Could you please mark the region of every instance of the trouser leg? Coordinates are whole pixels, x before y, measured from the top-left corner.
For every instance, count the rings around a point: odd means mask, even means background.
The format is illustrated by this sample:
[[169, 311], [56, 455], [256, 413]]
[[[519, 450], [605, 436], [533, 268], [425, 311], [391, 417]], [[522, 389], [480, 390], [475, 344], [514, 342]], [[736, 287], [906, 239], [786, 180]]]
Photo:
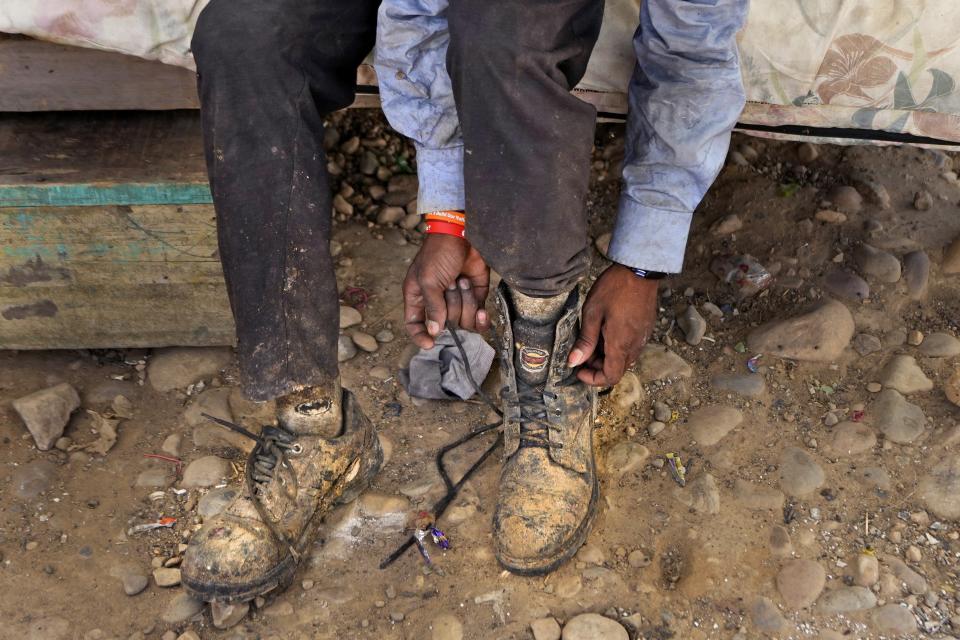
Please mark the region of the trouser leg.
[[512, 288], [532, 296], [551, 296], [571, 289], [585, 274], [589, 260], [586, 215], [586, 203], [596, 113], [593, 107], [568, 93], [582, 77], [600, 29], [604, 0], [450, 0], [448, 64], [465, 144], [464, 163], [468, 239]]
[[192, 45], [198, 69], [205, 152], [218, 223], [220, 255], [236, 325], [241, 377], [244, 393], [253, 400], [267, 400], [305, 387], [328, 385], [337, 375], [338, 295], [330, 252], [331, 198], [322, 145], [324, 116], [353, 102], [357, 66], [374, 45], [378, 0], [213, 0], [199, 16]]

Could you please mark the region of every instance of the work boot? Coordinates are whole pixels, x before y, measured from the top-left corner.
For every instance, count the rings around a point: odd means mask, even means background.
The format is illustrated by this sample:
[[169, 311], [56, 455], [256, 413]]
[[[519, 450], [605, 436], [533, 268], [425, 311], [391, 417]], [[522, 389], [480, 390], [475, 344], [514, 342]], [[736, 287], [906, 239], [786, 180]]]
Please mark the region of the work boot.
[[337, 383], [327, 388], [312, 387], [278, 401], [280, 426], [264, 428], [246, 464], [244, 491], [220, 514], [205, 524], [191, 539], [182, 563], [182, 583], [191, 597], [205, 601], [226, 603], [247, 601], [289, 585], [303, 556], [314, 539], [322, 517], [334, 506], [355, 499], [367, 486], [382, 466], [383, 454], [375, 430], [362, 412], [354, 396]]
[[567, 358], [576, 338], [582, 295], [579, 289], [555, 298], [531, 298], [507, 289], [502, 283], [496, 296], [501, 320], [505, 462], [500, 476], [499, 493], [493, 524], [497, 560], [515, 574], [545, 574], [570, 559], [584, 542], [597, 513], [599, 490], [592, 445], [592, 432], [596, 410], [596, 391], [576, 378], [575, 371], [567, 366]]

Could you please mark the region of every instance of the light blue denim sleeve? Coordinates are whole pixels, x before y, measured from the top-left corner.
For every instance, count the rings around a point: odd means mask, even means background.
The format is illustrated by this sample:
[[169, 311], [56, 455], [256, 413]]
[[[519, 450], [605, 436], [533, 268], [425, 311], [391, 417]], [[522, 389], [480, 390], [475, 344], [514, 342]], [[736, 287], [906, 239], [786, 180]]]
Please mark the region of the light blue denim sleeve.
[[379, 10], [375, 62], [383, 110], [390, 123], [397, 131], [413, 140], [416, 148], [419, 180], [418, 209], [420, 213], [442, 210], [464, 210], [463, 143], [451, 83], [446, 67], [446, 58], [449, 36], [447, 17], [447, 0], [384, 0]]
[[735, 38], [745, 21], [749, 0], [643, 0], [639, 26], [633, 41], [638, 63], [630, 84], [626, 150], [619, 210], [608, 254], [612, 260], [632, 267], [671, 273], [681, 272], [692, 214], [721, 169], [729, 146], [730, 134], [745, 103]]

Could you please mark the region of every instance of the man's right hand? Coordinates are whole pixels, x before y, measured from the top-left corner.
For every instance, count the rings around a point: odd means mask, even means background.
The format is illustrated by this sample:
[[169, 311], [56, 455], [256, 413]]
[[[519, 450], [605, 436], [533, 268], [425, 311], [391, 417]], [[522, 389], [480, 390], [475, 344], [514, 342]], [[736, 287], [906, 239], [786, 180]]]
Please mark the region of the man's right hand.
[[478, 252], [464, 239], [449, 235], [435, 234], [427, 236], [408, 270], [403, 285], [405, 327], [413, 342], [423, 349], [432, 348], [435, 338], [443, 329], [448, 318], [461, 328], [472, 331], [483, 331], [489, 327], [490, 321], [484, 306], [489, 290], [490, 270]]

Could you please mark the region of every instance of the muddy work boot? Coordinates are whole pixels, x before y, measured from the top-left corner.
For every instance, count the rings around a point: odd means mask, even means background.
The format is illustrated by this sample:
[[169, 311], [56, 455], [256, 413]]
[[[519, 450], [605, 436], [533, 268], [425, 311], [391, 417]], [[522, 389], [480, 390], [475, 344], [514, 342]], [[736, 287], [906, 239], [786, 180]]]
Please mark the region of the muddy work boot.
[[219, 515], [209, 521], [191, 539], [182, 563], [182, 583], [191, 597], [205, 601], [226, 603], [246, 601], [284, 588], [289, 585], [302, 558], [315, 538], [321, 519], [334, 505], [352, 500], [367, 486], [382, 465], [383, 455], [375, 430], [362, 412], [353, 395], [336, 384], [329, 389], [312, 388], [278, 401], [280, 427], [264, 427], [246, 464], [244, 491]]
[[501, 319], [505, 461], [499, 481], [499, 493], [493, 524], [496, 553], [500, 564], [514, 573], [530, 575], [550, 572], [573, 556], [586, 539], [597, 511], [599, 491], [592, 445], [592, 431], [595, 418], [596, 391], [576, 379], [575, 371], [567, 367], [567, 357], [576, 339], [582, 294], [579, 290], [553, 298], [530, 298], [501, 286], [496, 297]]

